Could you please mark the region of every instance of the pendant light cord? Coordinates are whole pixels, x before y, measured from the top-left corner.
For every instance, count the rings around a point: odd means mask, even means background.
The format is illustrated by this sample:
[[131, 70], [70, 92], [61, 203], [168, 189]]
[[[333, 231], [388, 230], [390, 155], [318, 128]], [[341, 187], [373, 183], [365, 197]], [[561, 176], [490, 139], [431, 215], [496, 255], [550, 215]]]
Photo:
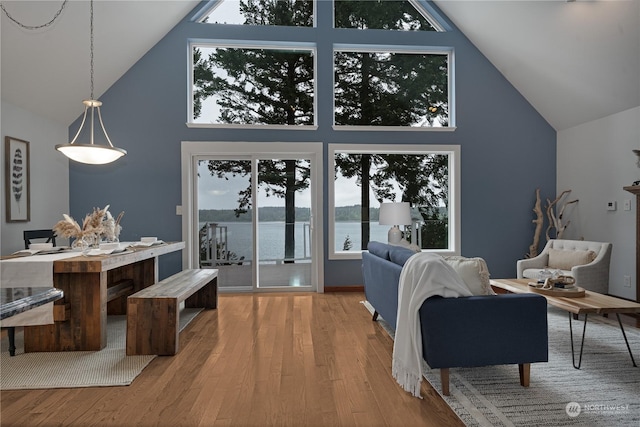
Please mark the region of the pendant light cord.
[[94, 98], [94, 17], [93, 0], [91, 0], [90, 3], [90, 99], [93, 100]]
[[44, 24], [38, 25], [27, 25], [23, 24], [16, 19], [12, 17], [10, 13], [5, 9], [4, 4], [0, 1], [0, 7], [7, 17], [16, 24], [20, 27], [27, 30], [35, 30], [48, 27], [52, 25], [56, 19], [57, 19], [64, 9], [66, 5], [68, 0], [64, 0], [60, 8], [56, 13], [51, 20]]

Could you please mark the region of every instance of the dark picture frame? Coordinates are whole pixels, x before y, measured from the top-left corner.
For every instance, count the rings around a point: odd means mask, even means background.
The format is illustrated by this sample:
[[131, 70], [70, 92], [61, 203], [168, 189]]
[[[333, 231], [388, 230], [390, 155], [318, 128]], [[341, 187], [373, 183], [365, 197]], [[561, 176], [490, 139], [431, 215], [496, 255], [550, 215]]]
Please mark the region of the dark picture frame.
[[8, 136], [5, 136], [5, 190], [6, 222], [25, 222], [30, 221], [30, 161], [29, 142], [24, 140]]

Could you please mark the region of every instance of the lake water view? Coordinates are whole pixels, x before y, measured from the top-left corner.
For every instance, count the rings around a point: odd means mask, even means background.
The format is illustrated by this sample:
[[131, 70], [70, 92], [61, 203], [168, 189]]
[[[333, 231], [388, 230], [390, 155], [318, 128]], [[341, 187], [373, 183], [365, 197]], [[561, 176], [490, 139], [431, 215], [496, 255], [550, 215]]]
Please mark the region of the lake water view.
[[[261, 260], [280, 260], [284, 258], [284, 243], [285, 223], [280, 221], [260, 222], [259, 227], [259, 252]], [[246, 222], [219, 222], [217, 227], [227, 227], [228, 250], [236, 254], [238, 258], [243, 257], [247, 260], [252, 260], [252, 223]], [[360, 222], [335, 222], [336, 231], [335, 250], [341, 252], [347, 235], [352, 242], [351, 251], [359, 251], [361, 244]], [[309, 258], [310, 254], [309, 230], [308, 223], [296, 222], [295, 227], [295, 259]], [[379, 224], [373, 221], [370, 225], [370, 240], [387, 242], [387, 234], [390, 226]], [[205, 223], [199, 223], [201, 229]], [[305, 242], [305, 232], [307, 234]]]

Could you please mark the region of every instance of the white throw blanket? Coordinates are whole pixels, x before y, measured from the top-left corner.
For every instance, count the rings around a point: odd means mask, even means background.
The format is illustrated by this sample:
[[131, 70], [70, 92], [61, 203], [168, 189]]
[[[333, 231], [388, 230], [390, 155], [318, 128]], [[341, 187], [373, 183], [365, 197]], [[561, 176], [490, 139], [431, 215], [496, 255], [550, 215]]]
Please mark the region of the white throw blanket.
[[397, 321], [393, 351], [392, 374], [405, 391], [411, 392], [415, 397], [420, 397], [420, 388], [422, 377], [422, 340], [419, 316], [419, 310], [422, 304], [427, 298], [438, 295], [447, 298], [451, 297], [472, 296], [471, 292], [456, 272], [441, 256], [427, 253], [419, 253], [409, 258], [402, 269], [399, 281]]

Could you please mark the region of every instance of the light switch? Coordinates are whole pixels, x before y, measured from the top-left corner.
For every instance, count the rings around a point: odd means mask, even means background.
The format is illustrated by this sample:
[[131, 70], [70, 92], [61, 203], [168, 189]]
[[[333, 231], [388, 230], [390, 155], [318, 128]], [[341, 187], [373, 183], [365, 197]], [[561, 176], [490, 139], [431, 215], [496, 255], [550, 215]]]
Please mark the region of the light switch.
[[611, 201], [607, 202], [607, 210], [611, 211], [615, 211], [617, 209], [617, 205], [616, 201]]
[[626, 211], [630, 211], [631, 209], [631, 200], [629, 199], [625, 199], [623, 203], [623, 209]]

